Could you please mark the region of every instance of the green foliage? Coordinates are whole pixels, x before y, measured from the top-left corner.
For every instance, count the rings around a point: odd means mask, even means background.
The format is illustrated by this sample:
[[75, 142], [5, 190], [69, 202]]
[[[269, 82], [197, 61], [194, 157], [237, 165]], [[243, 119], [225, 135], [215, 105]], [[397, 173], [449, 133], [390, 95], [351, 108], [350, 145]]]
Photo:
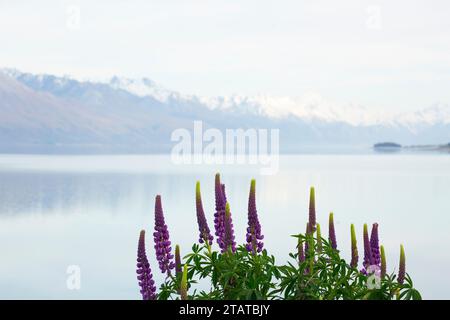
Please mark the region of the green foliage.
[[[371, 280], [372, 275], [367, 276], [355, 268], [353, 268], [339, 255], [339, 251], [332, 248], [327, 240], [323, 238], [318, 239], [312, 234], [294, 235], [298, 243], [308, 243], [309, 248], [305, 254], [305, 261], [299, 261], [298, 251], [290, 254], [290, 260], [284, 265], [276, 265], [274, 255], [269, 255], [265, 249], [259, 254], [253, 254], [247, 251], [244, 246], [239, 246], [234, 254], [230, 251], [222, 254], [205, 245], [193, 244], [191, 253], [184, 257], [184, 264], [187, 268], [185, 283], [188, 293], [188, 299], [227, 300], [264, 300], [268, 299], [303, 300], [391, 300], [395, 299], [408, 300], [420, 300], [422, 295], [414, 288], [410, 276], [406, 275], [404, 284], [397, 283], [395, 274], [388, 275], [378, 279], [378, 286], [371, 288], [368, 284]], [[170, 276], [161, 287], [158, 299], [180, 299], [181, 276]], [[206, 280], [210, 285], [210, 289], [199, 291], [194, 289], [195, 285]], [[319, 252], [318, 244], [322, 247]]]

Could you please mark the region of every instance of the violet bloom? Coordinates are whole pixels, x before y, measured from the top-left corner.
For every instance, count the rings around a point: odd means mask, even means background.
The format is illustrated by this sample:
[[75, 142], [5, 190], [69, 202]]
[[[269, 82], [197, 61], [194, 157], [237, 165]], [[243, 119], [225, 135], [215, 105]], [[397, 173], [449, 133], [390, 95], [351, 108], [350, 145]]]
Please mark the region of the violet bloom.
[[371, 264], [379, 266], [381, 262], [379, 245], [378, 232], [378, 224], [374, 223], [372, 227], [371, 235], [370, 240], [370, 244], [372, 260]]
[[357, 242], [356, 237], [355, 228], [353, 224], [351, 224], [351, 261], [350, 265], [352, 268], [356, 268], [358, 263], [359, 256], [358, 255]]
[[224, 228], [225, 230], [223, 240], [223, 244], [222, 253], [226, 253], [230, 249], [233, 254], [236, 250], [236, 245], [234, 233], [234, 229], [233, 225], [232, 220], [229, 203], [227, 201], [226, 205], [225, 224]]
[[313, 233], [316, 229], [316, 219], [315, 200], [315, 191], [314, 187], [311, 187], [310, 189], [310, 193], [309, 212], [309, 221], [311, 228], [311, 229]]
[[368, 229], [367, 224], [364, 224], [363, 234], [364, 252], [364, 256], [362, 273], [366, 274], [367, 273], [366, 271], [371, 264], [372, 266], [372, 261], [373, 259], [371, 251], [371, 247], [368, 233]]
[[164, 217], [161, 201], [160, 195], [157, 195], [155, 201], [155, 226], [154, 228], [155, 232], [153, 233], [157, 260], [159, 262], [159, 266], [162, 273], [167, 273], [168, 277], [170, 274], [170, 270], [175, 267], [173, 260], [174, 257], [171, 252], [171, 243], [169, 239], [169, 233]]
[[138, 243], [137, 260], [137, 277], [139, 285], [141, 289], [140, 292], [142, 295], [143, 300], [156, 300], [156, 289], [155, 284], [150, 266], [146, 255], [145, 246], [145, 231], [141, 230]]
[[333, 213], [330, 213], [329, 218], [329, 240], [330, 244], [333, 249], [337, 249], [336, 235], [335, 233], [334, 220]]
[[405, 267], [406, 262], [404, 248], [402, 244], [400, 247], [400, 257], [399, 268], [398, 277], [397, 279], [399, 284], [403, 284], [404, 282], [406, 270], [405, 272]]
[[261, 252], [263, 248], [263, 243], [261, 240], [265, 237], [261, 233], [261, 226], [259, 222], [256, 206], [256, 197], [255, 182], [254, 178], [251, 182], [250, 193], [249, 191], [248, 214], [248, 224], [246, 238], [246, 249], [254, 254]]
[[203, 208], [200, 189], [200, 182], [197, 182], [196, 187], [196, 205], [197, 219], [199, 230], [199, 243], [207, 243], [209, 246], [212, 245], [213, 236], [211, 234], [207, 222]]
[[224, 185], [221, 184], [220, 179], [220, 175], [218, 172], [215, 177], [215, 203], [216, 211], [214, 215], [214, 220], [216, 240], [220, 248], [223, 250], [224, 246], [223, 240], [225, 231], [225, 208], [226, 204], [224, 190]]
[[227, 199], [225, 189], [225, 184], [221, 184], [221, 188], [222, 192], [223, 202], [226, 204], [227, 203]]
[[311, 255], [310, 249], [309, 246], [310, 243], [309, 242], [311, 239], [313, 234], [310, 223], [308, 222], [307, 221], [305, 236], [306, 236], [305, 243], [305, 250], [304, 248], [305, 257], [310, 257]]

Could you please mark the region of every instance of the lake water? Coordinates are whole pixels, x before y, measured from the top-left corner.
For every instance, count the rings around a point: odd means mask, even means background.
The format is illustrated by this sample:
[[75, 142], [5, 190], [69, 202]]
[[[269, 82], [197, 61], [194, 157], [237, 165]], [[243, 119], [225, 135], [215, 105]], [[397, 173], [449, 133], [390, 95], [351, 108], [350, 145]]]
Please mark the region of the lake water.
[[[397, 270], [400, 242], [405, 245], [408, 271], [425, 298], [449, 298], [450, 280], [446, 273], [450, 264], [450, 155], [373, 155], [327, 155], [281, 156], [278, 174], [263, 177], [257, 168], [251, 166], [173, 165], [168, 156], [50, 156], [0, 155], [0, 299], [140, 299], [135, 274], [136, 247], [140, 228], [147, 229], [147, 251], [157, 284], [161, 283], [162, 278], [157, 268], [151, 239], [155, 195], [160, 193], [173, 244], [178, 242], [185, 253], [197, 239], [197, 231], [194, 196], [196, 179], [201, 181], [204, 205], [211, 228], [214, 205], [214, 174], [219, 170], [226, 185], [235, 225], [237, 241], [244, 242], [247, 208], [247, 200], [250, 178], [257, 178], [257, 204], [267, 249], [275, 255], [279, 263], [286, 261], [289, 252], [294, 251], [296, 241], [288, 235], [304, 231], [308, 213], [309, 186], [316, 186], [317, 215], [326, 236], [328, 212], [334, 211], [338, 246], [345, 258], [349, 257], [350, 223], [356, 223], [360, 250], [362, 254], [362, 227], [364, 223], [379, 222], [380, 240], [387, 250], [388, 271]], [[67, 285], [68, 266], [78, 266], [81, 273], [80, 290], [70, 290]]]

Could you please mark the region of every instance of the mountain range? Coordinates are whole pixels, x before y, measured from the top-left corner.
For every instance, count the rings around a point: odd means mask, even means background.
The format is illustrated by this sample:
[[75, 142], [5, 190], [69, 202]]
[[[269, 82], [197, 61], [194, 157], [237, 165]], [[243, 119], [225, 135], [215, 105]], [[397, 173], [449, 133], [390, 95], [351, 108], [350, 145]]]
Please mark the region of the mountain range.
[[378, 141], [393, 141], [403, 144], [437, 144], [450, 142], [450, 105], [439, 103], [415, 112], [385, 114], [360, 105], [337, 105], [315, 94], [306, 94], [299, 97], [249, 96], [205, 97], [183, 94], [167, 89], [148, 78], [130, 79], [116, 76], [106, 81], [83, 81], [68, 77], [26, 73], [13, 69], [0, 69], [0, 152], [89, 153], [116, 153], [169, 152], [173, 144], [170, 140], [171, 133], [178, 128], [193, 129], [193, 120], [202, 120], [204, 128], [210, 127], [219, 129], [280, 128], [280, 151], [285, 152], [301, 152], [302, 148], [314, 146], [369, 146]]

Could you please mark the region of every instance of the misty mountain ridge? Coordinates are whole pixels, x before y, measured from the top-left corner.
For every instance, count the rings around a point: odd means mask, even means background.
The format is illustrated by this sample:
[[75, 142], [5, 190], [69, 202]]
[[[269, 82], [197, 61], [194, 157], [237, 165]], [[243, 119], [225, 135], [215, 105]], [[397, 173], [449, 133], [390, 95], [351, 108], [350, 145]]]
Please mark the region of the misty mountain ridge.
[[280, 128], [280, 151], [293, 152], [306, 145], [342, 145], [346, 146], [365, 145], [369, 146], [378, 141], [396, 141], [402, 144], [437, 144], [450, 142], [450, 106], [446, 104], [437, 104], [416, 112], [393, 114], [379, 113], [363, 106], [351, 104], [343, 106], [336, 105], [316, 94], [307, 94], [300, 97], [249, 96], [205, 97], [186, 95], [167, 89], [148, 78], [132, 79], [115, 76], [107, 81], [81, 81], [68, 77], [25, 73], [12, 69], [0, 69], [0, 150], [6, 152], [43, 150], [51, 152], [68, 149], [81, 152], [99, 151], [112, 152], [168, 152], [173, 144], [170, 140], [171, 132], [177, 128], [192, 129], [194, 120], [203, 120], [205, 128], [212, 127], [222, 130], [237, 128]]

